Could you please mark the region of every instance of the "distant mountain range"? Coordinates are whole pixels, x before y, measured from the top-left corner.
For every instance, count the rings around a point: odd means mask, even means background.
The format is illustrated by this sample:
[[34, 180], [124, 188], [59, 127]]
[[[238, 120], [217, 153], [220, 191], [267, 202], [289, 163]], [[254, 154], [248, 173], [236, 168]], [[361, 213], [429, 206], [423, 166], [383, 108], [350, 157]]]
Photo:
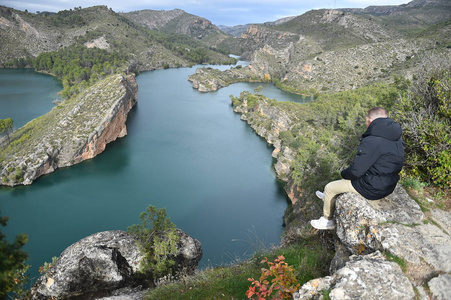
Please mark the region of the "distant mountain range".
[[32, 14], [0, 6], [0, 66], [18, 57], [36, 57], [40, 52], [53, 51], [79, 43], [128, 53], [130, 62], [138, 70], [149, 70], [157, 68], [187, 66], [194, 63], [189, 54], [196, 50], [202, 52], [207, 63], [228, 63], [232, 61], [227, 54], [238, 55], [251, 61], [251, 67], [257, 78], [270, 78], [282, 83], [282, 87], [296, 91], [314, 89], [318, 91], [333, 90], [344, 90], [391, 78], [393, 73], [410, 77], [419, 54], [432, 51], [449, 54], [451, 46], [451, 2], [447, 0], [415, 0], [407, 4], [396, 6], [372, 6], [362, 9], [313, 10], [301, 15], [261, 24], [250, 24], [231, 27], [217, 26], [204, 18], [190, 14], [178, 9], [168, 11], [144, 10], [126, 13], [116, 13], [105, 6], [101, 6], [51, 13]]
[[[243, 74], [250, 78], [277, 82], [279, 87], [296, 92], [309, 94], [313, 92], [333, 92], [351, 89], [381, 81], [394, 81], [394, 76], [409, 77], [414, 76], [418, 64], [427, 56], [432, 54], [441, 56], [442, 61], [449, 64], [451, 47], [451, 2], [446, 0], [416, 0], [407, 4], [396, 6], [374, 6], [363, 9], [327, 9], [313, 10], [301, 15], [281, 22], [247, 25], [246, 31], [239, 36], [225, 41], [220, 45], [231, 53], [235, 53], [250, 60], [250, 65], [247, 69], [230, 71], [223, 74], [218, 82], [229, 83], [243, 80]], [[203, 79], [195, 79], [197, 85], [202, 85], [199, 80], [209, 80], [207, 72], [202, 72]], [[212, 71], [211, 77], [219, 76]]]

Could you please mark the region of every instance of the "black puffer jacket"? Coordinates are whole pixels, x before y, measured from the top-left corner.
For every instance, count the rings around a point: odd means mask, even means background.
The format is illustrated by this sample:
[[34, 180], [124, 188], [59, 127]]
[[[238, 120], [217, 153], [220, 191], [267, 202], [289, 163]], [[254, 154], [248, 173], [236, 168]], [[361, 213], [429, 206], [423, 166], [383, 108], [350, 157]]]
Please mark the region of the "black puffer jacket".
[[360, 145], [357, 148], [357, 153], [352, 164], [346, 169], [341, 172], [341, 176], [345, 179], [349, 179], [356, 190], [367, 199], [372, 200], [380, 199], [392, 193], [399, 179], [399, 173], [402, 169], [404, 157], [404, 146], [401, 136], [402, 130], [399, 124], [389, 118], [376, 118], [370, 125], [367, 130], [362, 136]]

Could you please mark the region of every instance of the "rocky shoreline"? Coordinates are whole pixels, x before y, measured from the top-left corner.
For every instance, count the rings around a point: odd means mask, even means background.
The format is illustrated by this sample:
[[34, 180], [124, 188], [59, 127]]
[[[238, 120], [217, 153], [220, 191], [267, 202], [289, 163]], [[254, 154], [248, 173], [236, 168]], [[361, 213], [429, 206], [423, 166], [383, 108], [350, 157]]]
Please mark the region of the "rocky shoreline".
[[117, 74], [108, 77], [98, 82], [77, 96], [67, 100], [53, 109], [49, 113], [30, 122], [16, 132], [11, 137], [11, 143], [4, 148], [0, 153], [3, 157], [0, 167], [0, 185], [14, 186], [19, 185], [29, 185], [37, 178], [45, 174], [49, 174], [59, 168], [70, 166], [94, 157], [105, 150], [107, 144], [127, 134], [126, 121], [129, 112], [136, 103], [138, 87], [134, 75], [125, 76]]

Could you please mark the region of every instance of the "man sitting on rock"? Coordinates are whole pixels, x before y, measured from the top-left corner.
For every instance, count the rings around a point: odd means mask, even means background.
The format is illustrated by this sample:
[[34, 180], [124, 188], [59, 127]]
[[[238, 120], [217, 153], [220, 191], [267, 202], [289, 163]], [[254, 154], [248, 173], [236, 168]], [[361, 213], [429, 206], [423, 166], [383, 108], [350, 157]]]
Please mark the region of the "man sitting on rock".
[[357, 152], [351, 165], [342, 171], [341, 175], [343, 179], [331, 182], [325, 186], [324, 193], [317, 191], [315, 195], [324, 200], [323, 211], [323, 215], [320, 219], [311, 221], [311, 224], [314, 228], [324, 230], [335, 228], [335, 222], [333, 218], [335, 207], [335, 199], [338, 194], [349, 192], [357, 193], [369, 200], [375, 200], [380, 199], [392, 193], [399, 179], [399, 173], [402, 169], [404, 157], [404, 147], [401, 135], [402, 131], [400, 125], [388, 117], [387, 112], [383, 107], [376, 107], [369, 110], [366, 119], [367, 131], [362, 135], [360, 144], [357, 148]]

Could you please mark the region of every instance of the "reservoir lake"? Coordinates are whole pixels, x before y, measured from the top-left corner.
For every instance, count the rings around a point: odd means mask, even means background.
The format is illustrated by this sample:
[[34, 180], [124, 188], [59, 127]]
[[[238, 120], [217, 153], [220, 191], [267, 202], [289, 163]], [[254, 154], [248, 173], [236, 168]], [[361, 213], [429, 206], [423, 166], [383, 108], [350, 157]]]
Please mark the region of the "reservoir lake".
[[[9, 217], [8, 226], [1, 228], [10, 242], [19, 233], [28, 233], [29, 240], [23, 249], [29, 253], [30, 274], [33, 283], [38, 275], [38, 268], [75, 242], [94, 233], [107, 230], [126, 230], [129, 225], [140, 223], [139, 215], [149, 205], [166, 209], [168, 217], [181, 229], [200, 241], [203, 249], [203, 257], [198, 268], [212, 267], [229, 264], [247, 258], [257, 249], [279, 243], [283, 228], [283, 214], [289, 202], [273, 170], [272, 148], [233, 112], [229, 95], [239, 96], [242, 90], [252, 91], [259, 86], [263, 86], [262, 95], [282, 101], [304, 102], [299, 96], [279, 90], [271, 84], [251, 83], [238, 83], [211, 93], [202, 93], [192, 88], [186, 77], [196, 71], [195, 67], [144, 72], [137, 77], [139, 88], [137, 105], [131, 110], [127, 123], [128, 135], [108, 145], [105, 151], [95, 158], [39, 178], [31, 186], [0, 187], [0, 215]], [[52, 109], [62, 87], [59, 81], [50, 76], [36, 73], [31, 70], [11, 69], [0, 69], [0, 120], [11, 116], [17, 128]], [[212, 66], [224, 70], [230, 66]]]

